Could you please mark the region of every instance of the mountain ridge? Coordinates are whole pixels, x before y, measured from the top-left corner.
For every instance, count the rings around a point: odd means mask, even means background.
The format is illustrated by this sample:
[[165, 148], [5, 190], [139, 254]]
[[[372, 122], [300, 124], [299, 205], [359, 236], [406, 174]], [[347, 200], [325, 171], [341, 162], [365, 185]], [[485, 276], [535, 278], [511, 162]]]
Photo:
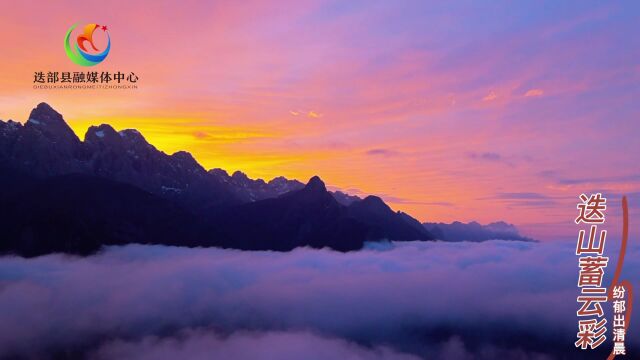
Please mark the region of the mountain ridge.
[[470, 241], [477, 242], [489, 240], [510, 240], [531, 242], [535, 242], [536, 240], [521, 235], [518, 230], [513, 224], [509, 224], [503, 221], [498, 221], [483, 225], [475, 221], [467, 223], [463, 223], [459, 221], [455, 221], [451, 223], [434, 223], [426, 222], [421, 224], [438, 239], [448, 241]]
[[[60, 114], [46, 103], [40, 103], [32, 111], [26, 124], [0, 121], [0, 166], [3, 176], [13, 185], [0, 189], [0, 202], [5, 213], [21, 214], [27, 222], [13, 216], [7, 216], [3, 224], [12, 236], [0, 243], [0, 251], [17, 253], [29, 256], [58, 251], [84, 254], [98, 250], [100, 246], [136, 242], [191, 246], [219, 246], [252, 250], [290, 250], [298, 246], [329, 247], [340, 251], [359, 250], [366, 241], [389, 240], [429, 240], [433, 238], [427, 229], [416, 231], [413, 217], [394, 212], [379, 197], [360, 198], [341, 193], [328, 191], [323, 181], [316, 175], [305, 184], [279, 176], [267, 182], [261, 179], [251, 179], [240, 171], [229, 174], [221, 169], [206, 170], [185, 150], [169, 155], [155, 148], [135, 129], [116, 130], [107, 124], [88, 127], [83, 142], [76, 136]], [[50, 212], [40, 213], [40, 219], [31, 217], [28, 210], [19, 203], [30, 203], [36, 213], [46, 207]], [[25, 198], [14, 198], [11, 187], [21, 189], [20, 194]], [[23, 178], [24, 186], [10, 181], [12, 177]], [[64, 228], [52, 226], [51, 219], [66, 224]], [[90, 238], [97, 227], [100, 241]], [[76, 184], [74, 189], [59, 179], [66, 179]], [[137, 207], [148, 216], [130, 212]], [[166, 219], [165, 212], [176, 215]], [[78, 239], [69, 246], [69, 238]], [[132, 197], [133, 202], [122, 197]]]

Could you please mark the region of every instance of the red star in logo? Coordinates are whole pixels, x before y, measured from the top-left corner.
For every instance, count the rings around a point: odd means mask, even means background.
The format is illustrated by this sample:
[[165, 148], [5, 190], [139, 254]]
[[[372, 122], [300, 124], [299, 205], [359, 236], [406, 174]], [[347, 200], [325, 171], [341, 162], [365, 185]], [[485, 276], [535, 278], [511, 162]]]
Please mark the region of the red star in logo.
[[108, 30], [107, 26], [105, 25], [100, 27], [102, 28], [103, 32], [104, 31]]

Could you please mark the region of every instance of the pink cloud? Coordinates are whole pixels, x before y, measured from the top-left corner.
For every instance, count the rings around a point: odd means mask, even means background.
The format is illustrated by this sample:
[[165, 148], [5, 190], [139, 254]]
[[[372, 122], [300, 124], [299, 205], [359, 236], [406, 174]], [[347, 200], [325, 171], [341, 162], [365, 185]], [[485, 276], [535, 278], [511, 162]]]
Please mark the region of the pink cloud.
[[484, 97], [483, 98], [482, 100], [485, 101], [492, 101], [496, 99], [498, 97], [494, 91], [492, 91]]
[[545, 92], [541, 89], [530, 89], [525, 93], [525, 97], [535, 97], [542, 96], [544, 93]]

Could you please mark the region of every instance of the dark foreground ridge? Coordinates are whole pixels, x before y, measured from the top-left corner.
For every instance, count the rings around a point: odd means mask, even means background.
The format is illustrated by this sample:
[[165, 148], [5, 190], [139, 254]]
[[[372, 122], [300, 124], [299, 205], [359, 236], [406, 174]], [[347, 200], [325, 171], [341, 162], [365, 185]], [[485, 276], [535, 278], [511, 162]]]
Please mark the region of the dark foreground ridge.
[[345, 251], [361, 249], [365, 241], [394, 240], [430, 240], [434, 237], [413, 218], [404, 213], [392, 211], [380, 198], [373, 196], [362, 199], [337, 192], [329, 192], [320, 178], [315, 175], [306, 185], [298, 181], [279, 177], [268, 182], [251, 179], [239, 171], [231, 175], [221, 169], [205, 170], [189, 153], [182, 151], [169, 155], [156, 149], [136, 130], [117, 131], [105, 124], [89, 128], [82, 142], [59, 114], [46, 103], [41, 103], [32, 111], [25, 125], [12, 121], [0, 122], [0, 225], [3, 235], [0, 241], [0, 252], [31, 256], [56, 252], [91, 254], [104, 245], [136, 243], [184, 246], [217, 246], [249, 250], [268, 250], [287, 251], [300, 246], [325, 247]]

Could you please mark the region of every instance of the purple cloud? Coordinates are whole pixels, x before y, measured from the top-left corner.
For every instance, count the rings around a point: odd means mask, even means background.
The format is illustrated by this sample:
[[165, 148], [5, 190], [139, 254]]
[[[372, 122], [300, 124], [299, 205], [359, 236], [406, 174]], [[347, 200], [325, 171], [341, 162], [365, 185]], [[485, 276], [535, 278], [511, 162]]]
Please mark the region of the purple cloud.
[[129, 341], [117, 340], [106, 343], [93, 354], [96, 360], [119, 359], [123, 360], [130, 359], [147, 360], [200, 359], [204, 360], [211, 359], [297, 359], [318, 360], [333, 359], [392, 360], [419, 360], [418, 356], [398, 353], [386, 347], [367, 348], [341, 339], [323, 337], [306, 332], [240, 332], [225, 336], [218, 335], [211, 331], [189, 330], [180, 333], [173, 337], [163, 338], [152, 336], [144, 338], [138, 341]]
[[485, 152], [479, 153], [475, 152], [471, 152], [466, 155], [471, 159], [477, 160], [492, 161], [498, 161], [502, 160], [502, 156], [500, 154], [492, 152]]
[[[236, 353], [246, 359], [262, 354], [273, 354], [274, 358], [300, 357], [302, 352], [327, 354], [358, 359], [418, 356], [438, 359], [553, 358], [562, 356], [572, 358], [585, 355], [572, 347], [576, 332], [577, 258], [573, 255], [575, 243], [531, 243], [491, 241], [482, 243], [415, 242], [391, 244], [389, 250], [372, 249], [345, 254], [326, 250], [298, 249], [288, 253], [179, 248], [136, 245], [108, 248], [96, 256], [82, 258], [54, 255], [30, 259], [14, 257], [0, 257], [0, 357], [13, 355], [41, 357], [54, 351], [73, 351], [98, 358], [120, 353], [123, 358], [137, 358], [156, 353], [154, 347], [174, 356], [188, 358], [202, 350], [225, 357]], [[624, 277], [640, 271], [640, 248], [628, 252]], [[635, 314], [628, 337], [630, 352], [638, 347], [638, 320]]]
[[399, 154], [398, 152], [393, 150], [380, 148], [376, 148], [367, 151], [366, 154], [372, 156], [394, 156]]

